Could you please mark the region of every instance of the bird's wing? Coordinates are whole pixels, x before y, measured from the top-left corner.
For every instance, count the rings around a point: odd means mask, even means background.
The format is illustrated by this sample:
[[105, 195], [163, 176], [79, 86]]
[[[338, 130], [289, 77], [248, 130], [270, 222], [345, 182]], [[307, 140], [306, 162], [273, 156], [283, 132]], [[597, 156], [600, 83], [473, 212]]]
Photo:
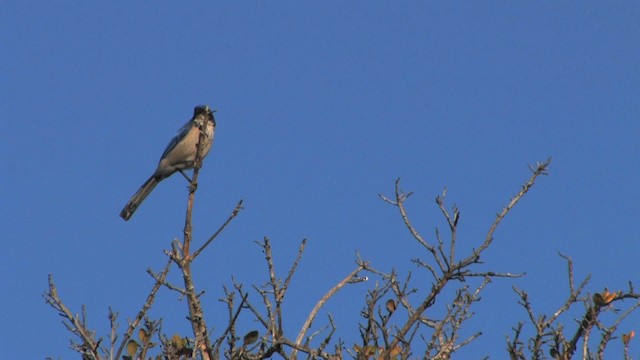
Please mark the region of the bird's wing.
[[194, 125], [193, 121], [191, 120], [190, 120], [182, 126], [178, 131], [178, 132], [171, 140], [164, 151], [161, 157], [161, 159], [165, 158], [166, 155], [186, 136], [189, 131]]

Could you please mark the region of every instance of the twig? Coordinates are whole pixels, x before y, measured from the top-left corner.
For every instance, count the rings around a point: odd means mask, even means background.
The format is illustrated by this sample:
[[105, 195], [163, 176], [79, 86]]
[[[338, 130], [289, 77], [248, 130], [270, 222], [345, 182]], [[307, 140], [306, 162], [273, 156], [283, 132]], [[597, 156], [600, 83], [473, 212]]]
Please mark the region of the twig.
[[[460, 216], [460, 211], [454, 203], [453, 210], [453, 219], [449, 214], [444, 205], [444, 201], [447, 191], [446, 187], [443, 191], [442, 195], [436, 197], [436, 202], [443, 215], [444, 215], [451, 232], [451, 237], [449, 257], [448, 264], [453, 264], [455, 261], [455, 250], [457, 230], [457, 224], [459, 220]], [[448, 259], [442, 254], [444, 260]]]
[[99, 360], [103, 358], [97, 353], [98, 345], [94, 339], [90, 331], [86, 328], [84, 323], [79, 321], [78, 316], [74, 316], [68, 308], [63, 303], [58, 294], [51, 273], [48, 277], [49, 287], [49, 291], [44, 296], [47, 303], [60, 313], [60, 315], [68, 320], [71, 324], [63, 323], [70, 331], [80, 337], [83, 343], [82, 349], [88, 355], [93, 357], [94, 359]]
[[299, 247], [298, 253], [296, 258], [290, 269], [282, 287], [282, 292], [285, 293], [288, 288], [289, 285], [293, 275], [295, 272], [304, 252], [307, 240], [303, 239]]
[[537, 163], [536, 168], [530, 167], [530, 169], [533, 173], [529, 180], [524, 184], [519, 192], [512, 198], [510, 202], [497, 216], [494, 222], [491, 226], [483, 243], [478, 249], [476, 253], [480, 253], [483, 251], [490, 245], [493, 240], [493, 235], [498, 226], [510, 211], [533, 186], [537, 178], [541, 175], [547, 175], [547, 169], [551, 161], [551, 157], [542, 163]]
[[[547, 174], [547, 168], [550, 163], [551, 159], [549, 159], [543, 163], [538, 163], [536, 168], [531, 169], [533, 174], [507, 206], [497, 216], [490, 228], [483, 243], [466, 258], [457, 263], [445, 266], [441, 260], [439, 253], [435, 250], [434, 246], [427, 243], [417, 232], [411, 224], [405, 211], [403, 203], [410, 194], [406, 195], [399, 190], [398, 184], [399, 180], [397, 180], [395, 185], [396, 191], [396, 201], [394, 202], [381, 196], [382, 199], [394, 205], [398, 206], [403, 220], [415, 239], [421, 243], [433, 256], [443, 275], [438, 276], [433, 268], [427, 264], [423, 265], [428, 268], [435, 277], [436, 281], [432, 286], [431, 291], [409, 317], [403, 326], [397, 332], [397, 337], [390, 345], [391, 350], [396, 347], [401, 340], [405, 338], [415, 324], [420, 321], [423, 312], [434, 303], [438, 294], [442, 291], [449, 281], [453, 279], [464, 280], [465, 276], [473, 274], [464, 269], [475, 263], [478, 263], [481, 253], [489, 247], [493, 240], [493, 235], [498, 226], [508, 213], [517, 203], [533, 186], [538, 176]], [[458, 219], [455, 214], [458, 211], [454, 209], [454, 218], [451, 219], [443, 204], [444, 213], [451, 228], [456, 229]], [[441, 199], [436, 201], [444, 202]]]
[[165, 281], [171, 265], [171, 259], [169, 259], [163, 270], [158, 278], [156, 278], [156, 281], [153, 287], [141, 309], [136, 317], [133, 322], [130, 323], [126, 332], [121, 342], [116, 355], [115, 359], [120, 359], [122, 352], [124, 349], [135, 329], [151, 307], [155, 299], [156, 294]]
[[514, 332], [514, 338], [511, 342], [507, 335], [507, 349], [511, 360], [518, 360], [525, 359], [523, 351], [524, 344], [519, 340], [524, 324], [523, 322], [519, 322], [515, 328], [513, 328]]
[[244, 304], [247, 300], [248, 294], [245, 294], [242, 298], [242, 300], [237, 310], [234, 315], [230, 319], [229, 324], [221, 336], [217, 339], [215, 343], [214, 342], [215, 349], [218, 349], [224, 339], [231, 330], [235, 325], [235, 323], [242, 309]]
[[590, 274], [586, 276], [584, 280], [579, 285], [577, 290], [575, 289], [574, 280], [573, 266], [573, 262], [571, 258], [560, 254], [561, 257], [567, 260], [568, 273], [570, 293], [568, 298], [561, 308], [557, 310], [547, 322], [550, 324], [554, 323], [557, 318], [563, 313], [567, 311], [573, 303], [575, 303], [587, 284], [590, 280], [591, 276]]
[[331, 289], [320, 299], [310, 313], [303, 325], [295, 341], [295, 346], [291, 353], [291, 358], [295, 360], [297, 352], [297, 347], [299, 347], [306, 333], [310, 327], [318, 312], [331, 297], [338, 291], [342, 288], [349, 283], [349, 281], [361, 271], [366, 268], [366, 263], [361, 263], [354, 270]]
[[[428, 243], [417, 231], [413, 226], [409, 220], [408, 215], [404, 206], [404, 201], [410, 197], [413, 193], [411, 192], [407, 194], [400, 190], [399, 186], [400, 178], [395, 180], [395, 191], [396, 201], [391, 203], [397, 206], [400, 212], [402, 218], [407, 228], [415, 239], [430, 252], [433, 254], [436, 259], [438, 258], [434, 246]], [[384, 199], [386, 198], [379, 195]]]
[[193, 259], [197, 258], [204, 249], [224, 230], [227, 226], [239, 213], [244, 208], [242, 205], [244, 200], [240, 200], [234, 209], [231, 214], [223, 224], [204, 244], [198, 249], [193, 253], [192, 258]]
[[234, 282], [234, 286], [241, 296], [246, 299], [245, 302], [246, 307], [255, 315], [257, 319], [265, 328], [265, 329], [270, 330], [268, 322], [267, 322], [257, 310], [251, 303], [245, 295], [249, 293], [244, 293], [241, 287], [241, 285], [235, 283], [235, 280]]
[[605, 358], [603, 354], [606, 346], [611, 338], [611, 337], [615, 332], [623, 320], [636, 310], [640, 306], [640, 302], [637, 302], [633, 305], [617, 318], [614, 324], [603, 331], [602, 338], [598, 347], [598, 358], [600, 359]]
[[109, 313], [108, 317], [110, 325], [111, 330], [110, 335], [110, 348], [109, 352], [110, 360], [113, 360], [113, 355], [115, 351], [115, 343], [117, 340], [117, 331], [118, 325], [116, 321], [117, 321], [118, 313], [113, 312], [113, 311], [110, 306], [109, 309]]

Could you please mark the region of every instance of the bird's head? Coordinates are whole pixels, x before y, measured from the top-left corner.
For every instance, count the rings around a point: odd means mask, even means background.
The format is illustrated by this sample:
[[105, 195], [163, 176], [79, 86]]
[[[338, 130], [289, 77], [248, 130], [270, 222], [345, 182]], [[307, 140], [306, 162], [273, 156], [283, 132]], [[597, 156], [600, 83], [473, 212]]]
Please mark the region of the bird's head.
[[216, 124], [215, 121], [213, 114], [216, 110], [211, 110], [208, 105], [199, 105], [194, 108], [194, 118], [195, 118], [200, 115], [204, 118], [208, 120], [213, 122], [214, 128]]

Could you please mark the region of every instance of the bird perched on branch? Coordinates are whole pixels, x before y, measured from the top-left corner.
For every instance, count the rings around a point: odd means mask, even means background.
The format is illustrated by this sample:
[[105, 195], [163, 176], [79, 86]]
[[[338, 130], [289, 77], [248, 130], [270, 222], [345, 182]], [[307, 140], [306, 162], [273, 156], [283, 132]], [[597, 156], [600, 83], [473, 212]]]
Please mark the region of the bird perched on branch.
[[162, 155], [156, 170], [132, 197], [122, 210], [120, 215], [125, 221], [129, 220], [139, 206], [157, 185], [161, 181], [177, 172], [179, 172], [190, 181], [190, 180], [183, 170], [192, 168], [194, 165], [201, 129], [205, 135], [205, 141], [202, 145], [201, 158], [204, 159], [208, 153], [212, 145], [216, 125], [212, 110], [207, 105], [195, 107], [192, 119], [187, 122], [170, 141]]

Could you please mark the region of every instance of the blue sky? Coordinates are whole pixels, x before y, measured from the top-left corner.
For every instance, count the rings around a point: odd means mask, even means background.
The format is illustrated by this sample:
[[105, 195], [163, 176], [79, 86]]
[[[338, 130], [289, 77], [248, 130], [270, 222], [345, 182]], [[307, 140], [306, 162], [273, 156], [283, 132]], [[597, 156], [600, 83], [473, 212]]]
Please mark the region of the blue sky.
[[[403, 188], [415, 192], [408, 205], [416, 226], [430, 240], [436, 226], [446, 229], [433, 199], [447, 186], [449, 202], [461, 208], [460, 254], [480, 244], [494, 217], [529, 175], [527, 165], [553, 156], [550, 171], [503, 223], [481, 269], [528, 273], [523, 279], [496, 281], [486, 290], [467, 331], [485, 333], [461, 354], [505, 358], [505, 337], [519, 320], [527, 320], [510, 286], [528, 289], [537, 312], [554, 312], [567, 295], [566, 265], [557, 252], [573, 257], [578, 280], [591, 273], [590, 292], [622, 288], [638, 277], [640, 112], [640, 5], [636, 2], [363, 2], [189, 2], [3, 2], [0, 19], [2, 38], [1, 65], [2, 207], [0, 224], [5, 241], [0, 263], [3, 276], [0, 339], [6, 358], [78, 357], [68, 348], [68, 335], [57, 314], [42, 301], [48, 273], [52, 273], [64, 300], [76, 312], [86, 304], [91, 327], [106, 336], [108, 306], [119, 311], [121, 327], [136, 314], [152, 284], [145, 268], [160, 269], [166, 260], [162, 252], [182, 232], [187, 183], [179, 175], [162, 182], [128, 223], [117, 217], [123, 205], [154, 169], [165, 145], [199, 103], [218, 109], [216, 141], [201, 173], [194, 217], [196, 239], [203, 240], [217, 228], [241, 198], [247, 207], [195, 266], [197, 287], [208, 290], [203, 299], [210, 326], [224, 327], [225, 306], [217, 301], [232, 275], [247, 285], [266, 281], [263, 256], [254, 242], [267, 235], [272, 240], [280, 275], [284, 277], [302, 238], [308, 238], [307, 251], [287, 299], [287, 327], [295, 334], [318, 298], [353, 268], [356, 251], [380, 270], [414, 271], [417, 288], [428, 290], [431, 279], [409, 262], [414, 256], [429, 260], [404, 228], [395, 209], [376, 198], [378, 193], [392, 195], [394, 179], [401, 176]], [[338, 319], [339, 335], [349, 347], [357, 338], [357, 323], [365, 292], [375, 281], [340, 293], [326, 308]], [[164, 332], [187, 334], [186, 304], [165, 289], [151, 315], [165, 318]], [[637, 315], [621, 325], [621, 331], [639, 330]], [[246, 319], [246, 331], [259, 326]]]

